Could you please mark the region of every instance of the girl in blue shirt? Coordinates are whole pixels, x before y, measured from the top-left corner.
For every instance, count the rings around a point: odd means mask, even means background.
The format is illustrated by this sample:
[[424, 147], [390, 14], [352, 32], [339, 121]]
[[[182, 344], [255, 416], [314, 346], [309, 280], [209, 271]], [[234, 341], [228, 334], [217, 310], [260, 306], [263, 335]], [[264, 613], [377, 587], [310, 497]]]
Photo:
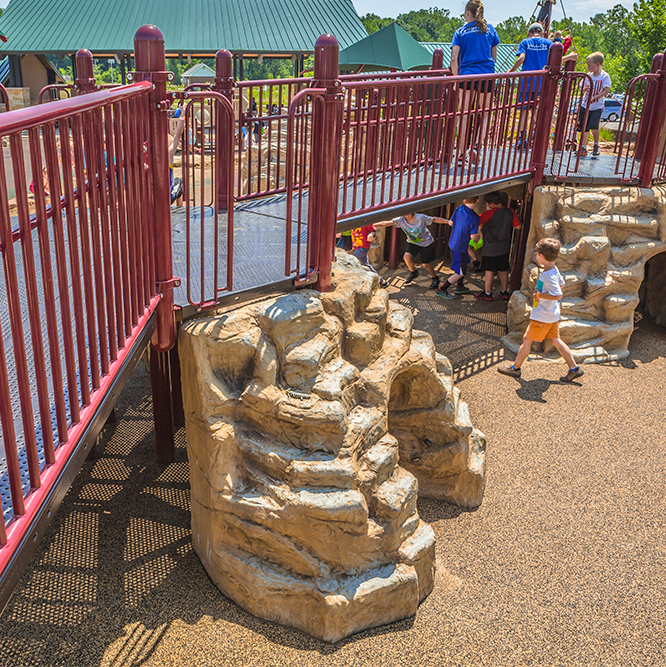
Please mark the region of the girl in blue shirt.
[[[457, 30], [452, 41], [451, 67], [453, 75], [494, 74], [497, 54], [497, 46], [500, 42], [499, 36], [493, 27], [485, 21], [482, 0], [469, 0], [466, 5], [464, 15], [466, 24]], [[461, 121], [458, 135], [461, 158], [467, 150], [468, 122], [475, 103], [478, 108], [488, 108], [491, 102], [494, 79], [490, 78], [487, 80], [469, 81], [459, 86], [459, 99], [461, 107]], [[487, 114], [482, 114], [476, 136], [484, 136], [488, 122]], [[476, 161], [476, 151], [471, 151], [470, 161]]]

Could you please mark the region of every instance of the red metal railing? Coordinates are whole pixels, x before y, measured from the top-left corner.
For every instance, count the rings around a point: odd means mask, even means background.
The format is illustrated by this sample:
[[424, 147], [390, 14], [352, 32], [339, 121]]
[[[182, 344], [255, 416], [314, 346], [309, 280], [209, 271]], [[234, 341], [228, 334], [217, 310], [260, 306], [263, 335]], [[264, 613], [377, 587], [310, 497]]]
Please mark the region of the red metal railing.
[[[5, 537], [2, 523], [0, 537], [10, 548], [0, 550], [0, 572], [8, 562], [14, 546], [24, 537], [36, 509], [77, 444], [77, 436], [87, 425], [131, 343], [157, 305], [152, 237], [151, 195], [142, 149], [148, 140], [146, 117], [150, 84], [142, 83], [111, 92], [97, 93], [51, 105], [12, 112], [0, 118], [0, 136], [9, 137], [9, 150], [3, 149], [0, 164], [0, 247], [4, 272], [1, 296], [7, 307], [6, 331], [0, 333], [0, 417], [14, 513]], [[24, 444], [28, 478], [22, 477], [16, 443], [19, 435]], [[10, 209], [10, 196], [5, 166], [7, 159], [13, 172], [15, 195]], [[10, 393], [10, 379], [17, 384], [17, 397]], [[34, 200], [28, 196], [30, 175]]]
[[0, 93], [2, 96], [3, 101], [5, 106], [5, 112], [10, 111], [11, 107], [9, 97], [7, 91], [4, 86], [0, 83]]

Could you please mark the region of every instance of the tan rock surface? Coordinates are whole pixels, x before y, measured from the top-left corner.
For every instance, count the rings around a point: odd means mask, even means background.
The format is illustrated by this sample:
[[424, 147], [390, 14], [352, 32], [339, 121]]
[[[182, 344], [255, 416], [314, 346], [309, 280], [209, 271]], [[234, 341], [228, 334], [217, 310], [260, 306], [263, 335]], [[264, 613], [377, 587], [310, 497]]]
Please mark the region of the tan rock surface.
[[350, 634], [411, 616], [433, 587], [435, 562], [434, 533], [418, 516], [416, 502], [418, 493], [466, 506], [479, 506], [483, 495], [485, 437], [470, 424], [468, 410], [453, 385], [451, 364], [436, 352], [430, 335], [412, 329], [413, 316], [407, 308], [389, 301], [376, 276], [363, 269], [355, 258], [340, 252], [334, 271], [335, 290], [326, 294], [304, 290], [240, 308], [234, 312], [190, 321], [180, 331], [180, 349], [192, 495], [192, 523], [194, 547], [209, 575], [223, 593], [256, 615], [304, 630], [325, 641], [336, 641]]
[[[507, 322], [509, 331], [503, 341], [510, 350], [517, 351], [529, 322], [531, 299], [539, 272], [534, 251], [535, 244], [543, 237], [552, 236], [560, 240], [562, 246], [557, 265], [565, 280], [561, 305], [561, 335], [579, 362], [595, 362], [621, 359], [627, 356], [629, 340], [633, 331], [634, 312], [639, 303], [638, 291], [643, 281], [645, 264], [651, 258], [666, 251], [666, 188], [645, 189], [626, 187], [611, 187], [594, 190], [568, 187], [549, 186], [536, 189], [521, 289], [513, 294], [509, 303]], [[648, 311], [653, 317], [666, 319], [659, 306], [658, 290], [648, 290]], [[560, 357], [550, 342], [546, 341], [541, 345], [535, 343], [532, 350], [548, 357]], [[655, 266], [652, 279], [658, 281], [666, 271]]]

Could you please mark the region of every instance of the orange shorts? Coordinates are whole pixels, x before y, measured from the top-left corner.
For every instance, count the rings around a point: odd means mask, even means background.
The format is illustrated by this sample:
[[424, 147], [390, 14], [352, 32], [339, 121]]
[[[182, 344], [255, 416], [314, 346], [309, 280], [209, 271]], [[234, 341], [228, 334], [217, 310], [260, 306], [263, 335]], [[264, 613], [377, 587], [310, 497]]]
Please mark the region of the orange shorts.
[[546, 339], [559, 338], [559, 322], [550, 323], [546, 323], [534, 320], [531, 320], [528, 328], [525, 334], [525, 338], [529, 339], [536, 342], [540, 342]]

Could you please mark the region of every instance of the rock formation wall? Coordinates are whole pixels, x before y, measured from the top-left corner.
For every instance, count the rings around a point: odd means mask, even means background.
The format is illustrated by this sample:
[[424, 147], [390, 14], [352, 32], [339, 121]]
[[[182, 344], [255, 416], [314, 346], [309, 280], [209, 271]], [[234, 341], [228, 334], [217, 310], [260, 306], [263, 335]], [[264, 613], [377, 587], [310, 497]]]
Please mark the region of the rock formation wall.
[[[596, 362], [625, 358], [628, 354], [628, 344], [634, 325], [634, 311], [639, 302], [638, 292], [644, 277], [644, 266], [648, 259], [666, 250], [666, 188], [643, 189], [632, 187], [614, 187], [591, 189], [552, 186], [538, 188], [535, 194], [521, 289], [513, 294], [509, 303], [508, 318], [509, 333], [503, 340], [509, 349], [517, 351], [529, 322], [532, 296], [539, 272], [534, 251], [536, 241], [548, 236], [559, 239], [563, 247], [556, 263], [565, 280], [561, 305], [561, 337], [570, 346], [577, 361]], [[541, 351], [547, 356], [559, 356], [549, 341], [544, 341]], [[534, 343], [533, 350], [539, 352], [539, 345]]]
[[430, 335], [412, 329], [413, 315], [378, 288], [378, 278], [345, 253], [339, 253], [334, 272], [334, 292], [323, 294], [308, 289], [184, 324], [179, 338], [192, 496], [192, 530], [195, 549], [210, 576], [223, 593], [258, 616], [298, 628], [329, 642], [358, 631], [415, 615], [419, 602], [432, 590], [435, 564], [434, 533], [419, 517], [416, 507], [417, 491], [467, 506], [478, 506], [483, 495], [485, 438], [470, 423], [468, 411], [453, 383], [450, 362], [436, 352]]

